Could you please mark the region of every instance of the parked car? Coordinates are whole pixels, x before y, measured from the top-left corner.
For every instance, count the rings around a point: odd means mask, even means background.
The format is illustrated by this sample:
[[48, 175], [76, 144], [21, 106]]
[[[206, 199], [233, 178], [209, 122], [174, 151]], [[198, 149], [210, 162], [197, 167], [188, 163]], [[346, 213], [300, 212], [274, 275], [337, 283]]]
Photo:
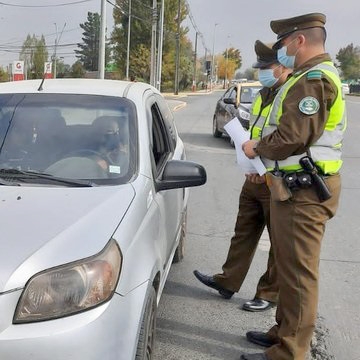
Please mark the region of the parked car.
[[251, 104], [259, 90], [262, 88], [260, 82], [247, 82], [245, 83], [239, 83], [231, 87], [223, 94], [219, 100], [218, 100], [213, 118], [213, 136], [218, 138], [224, 134], [227, 135], [226, 131], [224, 127], [227, 123], [235, 117], [237, 117], [242, 125], [245, 129], [249, 128], [250, 113], [249, 113]]
[[151, 86], [143, 83], [106, 80], [66, 79], [47, 79], [1, 83], [0, 88], [0, 182], [1, 186], [0, 289], [0, 360], [109, 360], [152, 359], [154, 343], [156, 310], [171, 264], [183, 257], [189, 187], [201, 185], [206, 182], [206, 171], [201, 165], [187, 161], [183, 143], [178, 135], [171, 112], [161, 94]]
[[350, 93], [350, 89], [349, 84], [345, 83], [342, 83], [342, 90], [344, 95], [348, 95]]

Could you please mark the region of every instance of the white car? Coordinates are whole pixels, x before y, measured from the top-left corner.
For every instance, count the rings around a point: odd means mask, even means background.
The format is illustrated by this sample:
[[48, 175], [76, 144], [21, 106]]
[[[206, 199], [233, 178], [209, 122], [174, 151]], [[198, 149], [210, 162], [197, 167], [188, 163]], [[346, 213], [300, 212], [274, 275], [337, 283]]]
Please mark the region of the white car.
[[349, 84], [345, 83], [343, 83], [342, 86], [342, 90], [344, 95], [348, 95], [350, 93], [350, 89]]
[[106, 80], [64, 79], [6, 82], [0, 85], [0, 215], [1, 219], [0, 254], [0, 360], [112, 360], [151, 359], [153, 352], [156, 310], [172, 261], [180, 261], [183, 255], [188, 187], [201, 185], [206, 182], [206, 172], [202, 166], [186, 160], [183, 144], [177, 133], [171, 112], [164, 99], [156, 89], [144, 83]]

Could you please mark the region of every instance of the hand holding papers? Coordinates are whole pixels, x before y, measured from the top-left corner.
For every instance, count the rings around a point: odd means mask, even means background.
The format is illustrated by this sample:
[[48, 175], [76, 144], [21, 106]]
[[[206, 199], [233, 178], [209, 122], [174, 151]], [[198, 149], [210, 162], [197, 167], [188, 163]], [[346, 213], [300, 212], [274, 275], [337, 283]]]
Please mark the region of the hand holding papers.
[[237, 118], [233, 118], [229, 123], [227, 123], [224, 127], [227, 132], [234, 142], [236, 150], [237, 158], [237, 162], [244, 171], [246, 173], [257, 173], [260, 175], [266, 174], [266, 169], [259, 156], [253, 159], [247, 158], [242, 149], [242, 144], [250, 139], [250, 133], [244, 129]]

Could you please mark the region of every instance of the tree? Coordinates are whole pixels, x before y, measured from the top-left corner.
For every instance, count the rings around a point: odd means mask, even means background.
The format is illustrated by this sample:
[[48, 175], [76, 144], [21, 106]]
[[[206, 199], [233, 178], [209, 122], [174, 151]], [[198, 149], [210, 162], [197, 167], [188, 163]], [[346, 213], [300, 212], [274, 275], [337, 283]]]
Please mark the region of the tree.
[[336, 56], [337, 61], [338, 59], [340, 70], [341, 68], [342, 76], [345, 79], [360, 79], [360, 47], [358, 46], [354, 47], [352, 43], [344, 48], [341, 48]]
[[[230, 47], [230, 48], [224, 51], [223, 55], [226, 59], [226, 55], [230, 61], [231, 59], [232, 61], [235, 65], [235, 69], [239, 69], [241, 67], [242, 63], [242, 59], [241, 54], [239, 49], [236, 49], [232, 47]], [[227, 51], [227, 56], [226, 54]]]
[[43, 34], [40, 39], [37, 39], [35, 35], [31, 36], [28, 34], [26, 39], [23, 44], [21, 53], [20, 54], [20, 60], [23, 60], [27, 78], [30, 79], [42, 78], [44, 71], [44, 64], [48, 58], [48, 52], [46, 48], [46, 43]]
[[71, 67], [69, 64], [65, 64], [63, 60], [64, 59], [57, 59], [57, 78], [61, 78], [70, 77], [71, 75]]
[[225, 84], [225, 79], [229, 80], [233, 78], [238, 65], [238, 63], [235, 59], [231, 58], [227, 58], [221, 55], [222, 56], [217, 56], [217, 61], [218, 67], [217, 72], [218, 78], [224, 79], [224, 86]]
[[81, 61], [77, 61], [72, 65], [70, 73], [72, 78], [83, 78], [86, 72]]
[[[150, 77], [151, 35], [152, 23], [152, 0], [145, 1], [132, 1], [130, 39], [130, 56], [129, 73], [139, 79], [149, 83]], [[164, 20], [163, 56], [162, 63], [162, 84], [165, 89], [174, 89], [175, 69], [175, 55], [177, 27], [178, 0], [165, 0]], [[122, 77], [126, 75], [127, 47], [129, 17], [129, 0], [116, 0], [116, 6], [113, 11], [114, 23], [114, 29], [112, 33], [112, 41], [114, 52], [114, 60]], [[193, 65], [193, 57], [192, 44], [186, 36], [188, 29], [180, 26], [180, 52], [179, 87], [182, 88], [188, 87], [192, 81]], [[188, 12], [185, 0], [180, 0], [181, 12], [180, 19], [180, 23], [186, 19]], [[158, 19], [160, 10], [160, 1], [158, 0]]]
[[0, 82], [5, 82], [9, 80], [9, 76], [8, 72], [3, 69], [3, 67], [0, 67]]
[[[133, 64], [130, 60], [129, 72], [134, 76], [148, 82], [150, 78], [150, 67], [140, 68], [139, 64], [150, 64], [151, 33], [152, 9], [151, 10], [152, 1], [149, 0], [145, 1], [132, 1], [131, 11], [130, 48], [130, 56], [132, 61], [136, 54], [141, 57], [137, 59], [138, 64]], [[114, 29], [112, 33], [111, 41], [113, 45], [114, 61], [122, 78], [126, 75], [127, 56], [127, 43], [128, 35], [129, 13], [129, 0], [116, 0], [116, 5], [113, 11], [114, 25]]]
[[42, 35], [40, 40], [37, 40], [35, 47], [34, 55], [33, 60], [33, 68], [32, 70], [34, 78], [42, 78], [44, 73], [44, 65], [48, 58], [48, 52], [46, 48], [46, 44], [44, 36]]
[[[75, 50], [76, 56], [83, 65], [84, 69], [90, 71], [97, 71], [98, 69], [99, 50], [100, 38], [100, 27], [101, 19], [99, 14], [97, 13], [88, 12], [87, 17], [87, 21], [79, 26], [84, 30], [82, 39], [83, 43], [78, 43], [77, 45], [80, 50], [77, 49]], [[105, 44], [105, 64], [109, 61], [110, 53], [110, 49], [108, 44]]]

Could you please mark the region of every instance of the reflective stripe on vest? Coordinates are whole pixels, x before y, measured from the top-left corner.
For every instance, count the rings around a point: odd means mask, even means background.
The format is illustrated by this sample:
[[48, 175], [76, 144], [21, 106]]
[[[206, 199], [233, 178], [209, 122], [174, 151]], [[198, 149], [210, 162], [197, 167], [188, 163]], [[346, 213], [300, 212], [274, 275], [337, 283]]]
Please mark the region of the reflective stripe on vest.
[[[315, 66], [303, 73], [297, 76], [295, 75], [286, 82], [281, 88], [274, 101], [270, 111], [270, 115], [262, 133], [263, 137], [275, 131], [280, 121], [282, 114], [283, 102], [288, 92], [296, 83], [300, 79], [309, 72], [315, 70], [320, 70], [330, 78], [336, 86], [338, 91], [337, 96], [331, 107], [324, 131], [320, 138], [314, 144], [310, 146], [309, 151], [317, 166], [322, 170], [324, 174], [330, 174], [338, 172], [342, 165], [341, 154], [341, 145], [344, 131], [346, 127], [346, 121], [345, 102], [343, 98], [341, 84], [337, 69], [333, 66], [332, 62], [326, 61]], [[308, 154], [304, 153], [300, 155], [291, 156], [286, 159], [277, 162], [280, 169], [287, 171], [293, 171], [300, 170], [299, 159]], [[274, 169], [275, 165], [275, 161], [261, 157], [268, 170]]]
[[271, 104], [268, 105], [263, 108], [262, 107], [262, 99], [260, 93], [258, 93], [252, 104], [250, 111], [250, 125], [251, 139], [253, 139], [257, 140], [261, 138], [261, 136], [265, 123], [270, 111], [271, 105]]

